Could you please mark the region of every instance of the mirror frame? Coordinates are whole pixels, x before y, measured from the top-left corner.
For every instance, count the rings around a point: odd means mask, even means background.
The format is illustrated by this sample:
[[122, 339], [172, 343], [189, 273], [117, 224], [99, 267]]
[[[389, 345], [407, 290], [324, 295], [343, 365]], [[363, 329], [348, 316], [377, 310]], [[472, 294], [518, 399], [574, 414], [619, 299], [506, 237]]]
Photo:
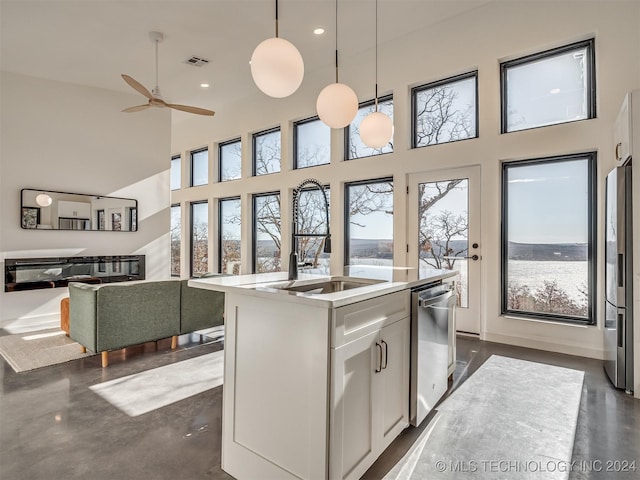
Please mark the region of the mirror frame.
[[[138, 200], [131, 198], [93, 194], [66, 192], [42, 189], [28, 188], [23, 188], [20, 192], [20, 225], [23, 230], [70, 231], [99, 232], [113, 231], [132, 232], [138, 232]], [[121, 207], [123, 212], [111, 212], [112, 218], [107, 218], [107, 213], [105, 208], [99, 209], [91, 209], [89, 221], [89, 229], [83, 228], [53, 228], [53, 224], [47, 224], [47, 227], [39, 226], [43, 216], [41, 211], [49, 206], [32, 205], [30, 201], [25, 204], [25, 192], [32, 192], [37, 195], [42, 193], [54, 195], [72, 195], [100, 199], [123, 200], [129, 202], [133, 202], [133, 206]], [[130, 209], [128, 220], [128, 229], [122, 229], [122, 225], [125, 220], [123, 214], [126, 207]], [[111, 222], [110, 225], [114, 226], [118, 225], [121, 228], [99, 228], [100, 224], [106, 227], [107, 221]], [[78, 220], [86, 220], [85, 216]]]

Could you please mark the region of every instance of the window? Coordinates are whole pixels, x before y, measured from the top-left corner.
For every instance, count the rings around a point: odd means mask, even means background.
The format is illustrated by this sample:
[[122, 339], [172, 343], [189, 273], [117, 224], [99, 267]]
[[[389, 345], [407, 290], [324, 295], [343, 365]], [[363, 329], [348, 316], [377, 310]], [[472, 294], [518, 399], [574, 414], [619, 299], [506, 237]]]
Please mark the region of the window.
[[171, 258], [171, 276], [180, 276], [181, 274], [180, 256], [181, 242], [181, 208], [179, 204], [171, 206], [170, 244]]
[[200, 201], [190, 203], [191, 211], [191, 276], [197, 276], [205, 273], [209, 271], [208, 266], [208, 201]]
[[384, 179], [350, 183], [345, 185], [345, 204], [347, 208], [346, 215], [345, 256], [349, 265], [365, 264], [370, 265], [393, 265], [393, 179]]
[[171, 158], [170, 177], [170, 190], [177, 190], [181, 188], [181, 157], [178, 155]]
[[[300, 234], [315, 234], [322, 235], [326, 233], [329, 219], [326, 218], [324, 198], [322, 192], [316, 188], [304, 189], [299, 193], [298, 200], [299, 209], [297, 229]], [[302, 236], [297, 239], [298, 262], [306, 264], [305, 266], [313, 269], [313, 273], [329, 274], [329, 254], [323, 252], [324, 240], [325, 236]], [[330, 192], [329, 187], [325, 187], [325, 192], [328, 200], [330, 203]]]
[[190, 186], [199, 186], [208, 184], [208, 150], [207, 148], [191, 152], [191, 182]]
[[298, 169], [330, 163], [331, 142], [331, 129], [316, 117], [294, 123], [294, 168]]
[[412, 89], [412, 148], [415, 148], [457, 141], [478, 137], [477, 82], [477, 71], [445, 79], [417, 87]]
[[[367, 102], [361, 103], [355, 118], [351, 124], [345, 128], [345, 159], [349, 160], [393, 152], [393, 136], [388, 144], [380, 148], [372, 148], [365, 145], [360, 138], [359, 129], [362, 120], [369, 114], [375, 111], [375, 99]], [[378, 111], [388, 115], [393, 122], [393, 97], [390, 95], [378, 99]]]
[[279, 193], [271, 193], [267, 194], [253, 195], [254, 226], [253, 224], [253, 272], [258, 273], [281, 271], [281, 228], [280, 205], [280, 197]]
[[279, 127], [258, 133], [253, 135], [253, 175], [262, 175], [280, 172], [281, 168], [281, 141], [280, 130]]
[[219, 246], [220, 250], [219, 255], [219, 273], [240, 274], [241, 260], [241, 202], [240, 198], [228, 198], [219, 200]]
[[502, 237], [503, 313], [594, 324], [595, 284], [595, 208], [596, 196], [595, 153], [590, 153], [534, 160], [504, 163], [502, 178], [503, 190]]
[[237, 139], [219, 144], [219, 182], [237, 179], [241, 178], [241, 139]]
[[587, 119], [595, 117], [595, 55], [594, 40], [592, 39], [506, 62], [501, 64], [502, 128], [503, 133]]

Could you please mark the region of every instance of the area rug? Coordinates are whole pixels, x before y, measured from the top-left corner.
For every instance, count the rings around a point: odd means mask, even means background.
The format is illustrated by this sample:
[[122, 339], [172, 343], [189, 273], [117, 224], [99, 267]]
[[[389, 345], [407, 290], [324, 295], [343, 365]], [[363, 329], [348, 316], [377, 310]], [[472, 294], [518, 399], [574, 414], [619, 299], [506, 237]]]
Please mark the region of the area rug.
[[92, 353], [82, 353], [80, 345], [67, 337], [63, 331], [58, 328], [52, 328], [44, 330], [4, 336], [0, 337], [0, 353], [10, 366], [18, 373], [57, 364], [63, 363], [93, 355]]
[[130, 416], [134, 417], [154, 410], [216, 387], [223, 384], [223, 351], [219, 351], [193, 358], [91, 386], [90, 389], [115, 406]]
[[383, 479], [388, 480], [473, 478], [478, 479], [567, 479], [572, 469], [571, 459], [584, 377], [584, 372], [493, 355], [437, 408], [437, 412], [408, 453]]

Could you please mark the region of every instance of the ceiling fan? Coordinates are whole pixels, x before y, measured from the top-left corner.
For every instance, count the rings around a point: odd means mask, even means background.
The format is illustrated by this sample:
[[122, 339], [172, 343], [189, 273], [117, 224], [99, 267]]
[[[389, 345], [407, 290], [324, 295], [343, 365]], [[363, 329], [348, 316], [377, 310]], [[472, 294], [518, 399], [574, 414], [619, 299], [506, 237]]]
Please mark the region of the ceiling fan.
[[140, 83], [127, 74], [121, 74], [124, 81], [134, 89], [143, 95], [148, 99], [148, 103], [127, 108], [121, 111], [128, 113], [144, 110], [150, 107], [162, 108], [166, 107], [185, 112], [202, 115], [213, 116], [215, 112], [207, 109], [191, 106], [167, 103], [163, 98], [158, 87], [158, 44], [165, 38], [161, 32], [150, 32], [149, 37], [155, 43], [156, 57], [155, 71], [156, 75], [156, 86], [150, 92]]

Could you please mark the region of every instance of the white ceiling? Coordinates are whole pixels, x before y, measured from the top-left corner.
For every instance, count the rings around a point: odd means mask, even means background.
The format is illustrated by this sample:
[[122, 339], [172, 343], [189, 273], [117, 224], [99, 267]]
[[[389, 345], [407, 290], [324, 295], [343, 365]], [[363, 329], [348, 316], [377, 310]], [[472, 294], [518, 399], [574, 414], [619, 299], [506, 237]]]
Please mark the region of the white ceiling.
[[[163, 31], [166, 40], [159, 45], [159, 84], [167, 101], [215, 109], [227, 102], [257, 90], [251, 79], [249, 61], [253, 50], [259, 42], [274, 35], [274, 0], [71, 0], [0, 0], [0, 68], [6, 71], [130, 93], [135, 93], [120, 77], [121, 73], [129, 74], [151, 90], [155, 82], [155, 48], [148, 36], [149, 31]], [[280, 36], [293, 42], [302, 54], [307, 72], [333, 64], [335, 45], [335, 2], [331, 0], [281, 0], [279, 10]], [[379, 44], [486, 4], [488, 0], [379, 0]], [[374, 44], [375, 0], [339, 0], [339, 50], [342, 59], [372, 48]], [[193, 55], [209, 59], [211, 63], [202, 67], [191, 66], [182, 62]], [[316, 36], [312, 32], [318, 25], [327, 29], [324, 35]], [[203, 81], [211, 85], [207, 91], [199, 87]]]

